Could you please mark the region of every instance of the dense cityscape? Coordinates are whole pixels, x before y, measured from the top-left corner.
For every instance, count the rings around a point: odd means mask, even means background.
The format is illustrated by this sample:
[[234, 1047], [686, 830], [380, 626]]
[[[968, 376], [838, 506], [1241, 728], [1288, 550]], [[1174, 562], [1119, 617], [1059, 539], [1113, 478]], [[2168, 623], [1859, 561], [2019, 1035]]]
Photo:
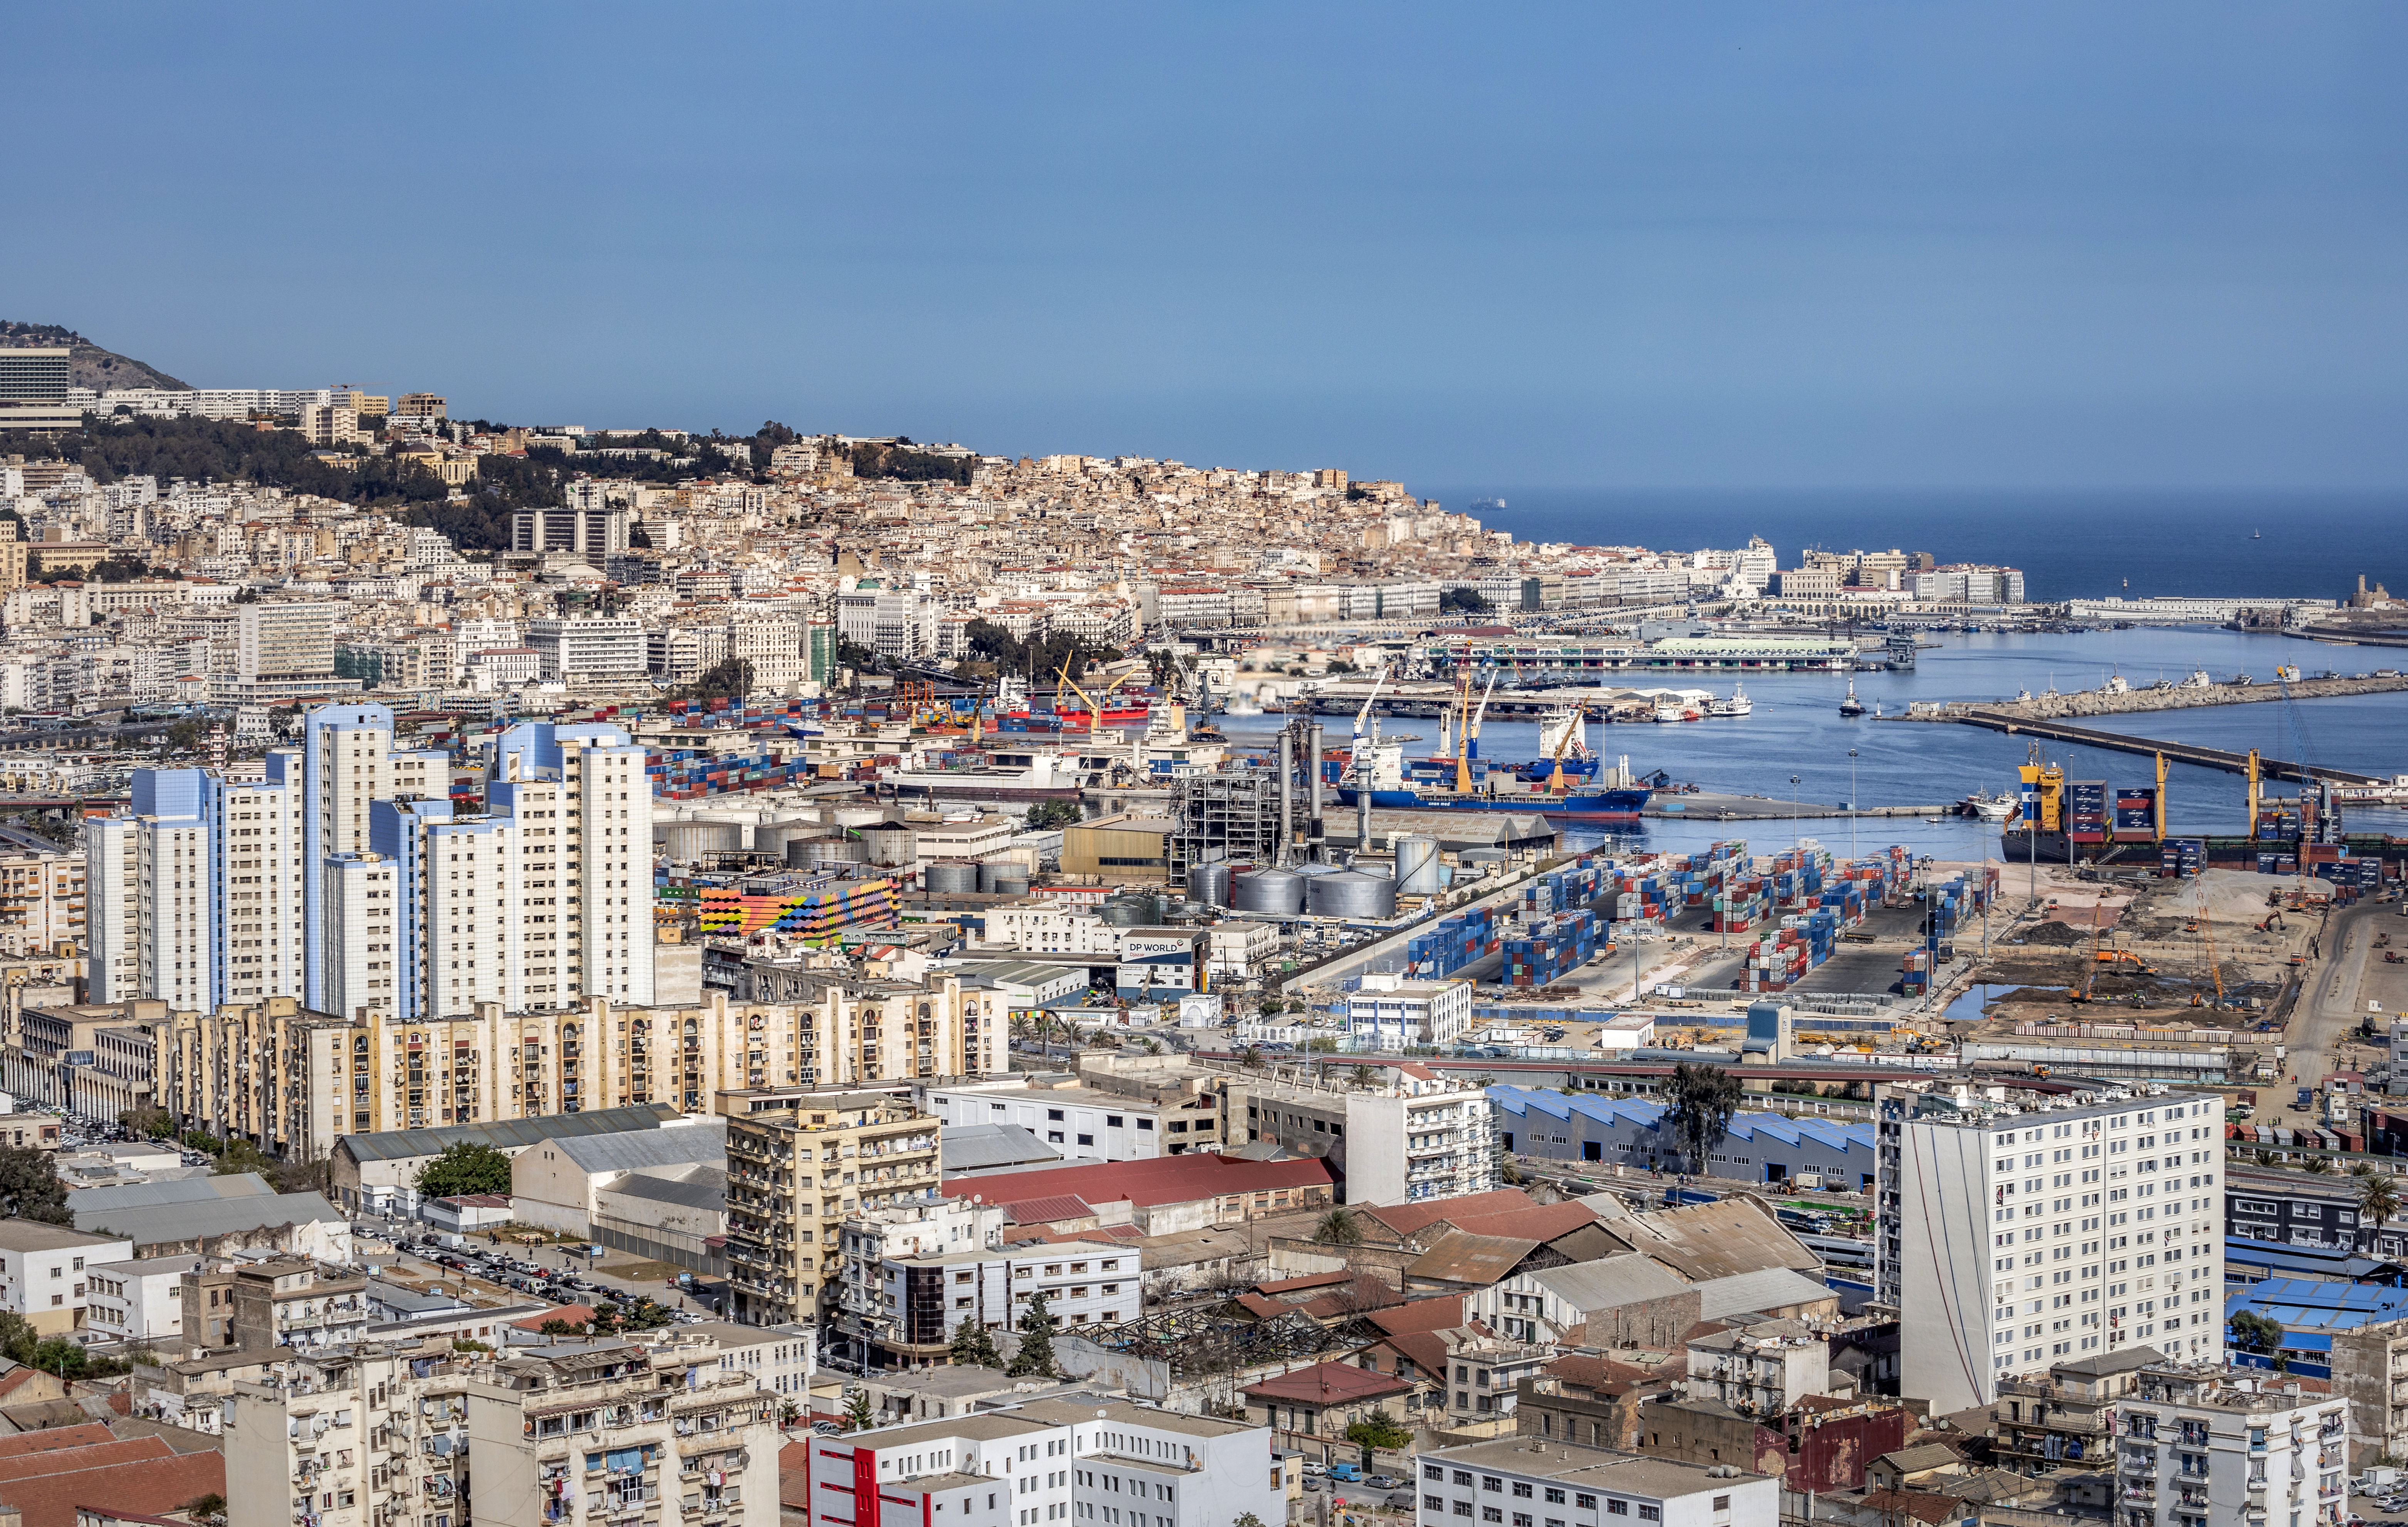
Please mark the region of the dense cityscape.
[[[752, 435], [462, 421], [440, 393], [94, 386], [97, 346], [16, 324], [0, 354], [0, 1504], [28, 1527], [464, 1527], [472, 1520], [724, 1527], [916, 1520], [1260, 1527], [1292, 1520], [1810, 1522], [2331, 1523], [2399, 1503], [2408, 1242], [2394, 1174], [2408, 1145], [2408, 985], [2387, 945], [2408, 841], [2344, 825], [2399, 782], [2193, 747], [2177, 761], [2247, 777], [2243, 830], [2187, 838], [2168, 828], [2165, 742], [2152, 785], [2068, 780], [2038, 742], [2015, 790], [1942, 804], [1987, 837], [1964, 859], [1887, 843], [1882, 809], [1843, 801], [1848, 853], [1799, 834], [1794, 794], [1713, 794], [1606, 755], [1627, 724], [1742, 726], [1762, 688], [1804, 674], [1898, 673], [1939, 633], [2143, 625], [2382, 641], [2390, 596], [2030, 601], [2020, 571], [1914, 550], [1530, 544], [1384, 478], [1121, 457], [1029, 456], [767, 425]], [[2395, 670], [2309, 675], [2274, 669], [1881, 716], [2086, 742], [2099, 715], [2399, 690]], [[1713, 838], [1653, 843], [1627, 830], [1672, 813]]]

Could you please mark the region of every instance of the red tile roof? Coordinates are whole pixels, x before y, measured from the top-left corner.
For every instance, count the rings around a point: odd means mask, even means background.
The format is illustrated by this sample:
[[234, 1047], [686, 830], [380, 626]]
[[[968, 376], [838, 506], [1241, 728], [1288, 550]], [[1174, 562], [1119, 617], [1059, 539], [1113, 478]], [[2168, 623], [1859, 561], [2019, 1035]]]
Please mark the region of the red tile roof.
[[1465, 1298], [1460, 1294], [1448, 1294], [1431, 1298], [1417, 1299], [1397, 1305], [1369, 1312], [1365, 1318], [1374, 1326], [1392, 1336], [1408, 1333], [1452, 1329], [1463, 1324]]
[[14, 1491], [8, 1488], [15, 1481], [68, 1471], [116, 1467], [175, 1455], [166, 1442], [154, 1434], [99, 1443], [81, 1448], [24, 1454], [0, 1461], [0, 1500], [15, 1501]]
[[1096, 1217], [1096, 1210], [1076, 1195], [1057, 1193], [1010, 1201], [1005, 1203], [1006, 1210], [1013, 1222], [1022, 1225], [1044, 1225], [1067, 1220]]
[[19, 1434], [0, 1436], [0, 1459], [13, 1458], [31, 1453], [108, 1443], [116, 1439], [106, 1424], [96, 1422], [65, 1426]]
[[1412, 1384], [1342, 1361], [1324, 1361], [1246, 1387], [1240, 1392], [1247, 1397], [1324, 1406], [1347, 1405], [1412, 1391]]
[[1261, 1282], [1254, 1286], [1254, 1292], [1274, 1296], [1292, 1291], [1330, 1288], [1352, 1282], [1354, 1275], [1343, 1270]]
[[1196, 1202], [1224, 1195], [1331, 1185], [1335, 1180], [1326, 1161], [1316, 1158], [1256, 1162], [1216, 1154], [1188, 1153], [1177, 1157], [1037, 1169], [954, 1179], [942, 1189], [948, 1197], [1010, 1203], [1056, 1194], [1075, 1196], [1092, 1206], [1125, 1202], [1140, 1208]]
[[23, 1527], [74, 1527], [78, 1506], [97, 1507], [122, 1513], [152, 1514], [172, 1510], [206, 1494], [225, 1492], [224, 1455], [215, 1450], [146, 1458], [125, 1463], [76, 1465], [108, 1449], [95, 1446], [31, 1456], [53, 1462], [57, 1472], [14, 1477], [0, 1491], [0, 1496], [22, 1513]]
[[590, 1305], [578, 1304], [558, 1305], [550, 1310], [512, 1322], [514, 1328], [533, 1332], [538, 1331], [544, 1323], [556, 1319], [574, 1325], [589, 1322], [595, 1318], [596, 1311]]
[[1599, 1221], [1594, 1210], [1576, 1201], [1567, 1201], [1554, 1204], [1515, 1207], [1500, 1213], [1455, 1214], [1443, 1217], [1460, 1230], [1484, 1235], [1523, 1238], [1545, 1242]]
[[1452, 1198], [1385, 1206], [1368, 1207], [1358, 1210], [1400, 1234], [1410, 1234], [1443, 1219], [1460, 1226], [1465, 1216], [1491, 1215], [1538, 1206], [1522, 1189], [1508, 1188]]

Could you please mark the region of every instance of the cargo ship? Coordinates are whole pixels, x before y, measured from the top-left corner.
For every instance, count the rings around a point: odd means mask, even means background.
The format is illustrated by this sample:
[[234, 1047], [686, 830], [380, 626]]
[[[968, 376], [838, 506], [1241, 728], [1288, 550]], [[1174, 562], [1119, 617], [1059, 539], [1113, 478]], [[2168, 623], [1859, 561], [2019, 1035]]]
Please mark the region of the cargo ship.
[[1058, 701], [1051, 712], [1034, 709], [1025, 684], [1008, 673], [1000, 682], [993, 711], [1001, 730], [1075, 730], [1147, 728], [1153, 713], [1150, 698], [1116, 693], [1106, 695], [1098, 703], [1099, 713], [1083, 704], [1067, 705]]
[[1543, 759], [1510, 764], [1477, 757], [1477, 716], [1468, 722], [1460, 756], [1449, 755], [1442, 718], [1440, 755], [1406, 762], [1395, 743], [1361, 743], [1336, 789], [1340, 805], [1354, 809], [1368, 793], [1370, 806], [1405, 811], [1492, 811], [1537, 814], [1557, 823], [1626, 824], [1636, 822], [1654, 791], [1632, 779], [1626, 758], [1611, 771], [1584, 746], [1582, 713], [1569, 706], [1547, 713], [1540, 727]]

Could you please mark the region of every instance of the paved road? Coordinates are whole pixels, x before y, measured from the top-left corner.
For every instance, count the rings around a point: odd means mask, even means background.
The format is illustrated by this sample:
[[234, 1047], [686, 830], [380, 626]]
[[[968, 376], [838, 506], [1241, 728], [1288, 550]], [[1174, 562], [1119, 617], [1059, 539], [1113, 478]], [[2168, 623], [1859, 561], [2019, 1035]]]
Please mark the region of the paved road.
[[2286, 1034], [2286, 1075], [2296, 1074], [2300, 1085], [2321, 1086], [2333, 1070], [2335, 1053], [2367, 1015], [2361, 996], [2366, 962], [2380, 925], [2372, 919], [2394, 909], [2366, 902], [2327, 916], [2318, 937], [2321, 957], [2308, 968], [2312, 982], [2295, 1005]]

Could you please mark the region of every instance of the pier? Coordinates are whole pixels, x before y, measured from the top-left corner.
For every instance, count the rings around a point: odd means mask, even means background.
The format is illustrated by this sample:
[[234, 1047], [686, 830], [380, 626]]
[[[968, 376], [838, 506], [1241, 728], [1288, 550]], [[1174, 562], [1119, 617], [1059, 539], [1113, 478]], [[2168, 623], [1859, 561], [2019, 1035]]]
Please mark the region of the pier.
[[[1939, 718], [2011, 733], [2022, 733], [2086, 746], [2142, 755], [2162, 754], [2170, 762], [2186, 763], [2238, 774], [2247, 772], [2247, 755], [2191, 744], [2135, 737], [2056, 720], [2034, 718], [1996, 710], [1965, 709]], [[2385, 777], [2322, 766], [2312, 771], [2300, 763], [2260, 756], [2259, 771], [2263, 778], [2309, 783], [2322, 780], [2343, 785], [2376, 785], [2387, 783]]]

